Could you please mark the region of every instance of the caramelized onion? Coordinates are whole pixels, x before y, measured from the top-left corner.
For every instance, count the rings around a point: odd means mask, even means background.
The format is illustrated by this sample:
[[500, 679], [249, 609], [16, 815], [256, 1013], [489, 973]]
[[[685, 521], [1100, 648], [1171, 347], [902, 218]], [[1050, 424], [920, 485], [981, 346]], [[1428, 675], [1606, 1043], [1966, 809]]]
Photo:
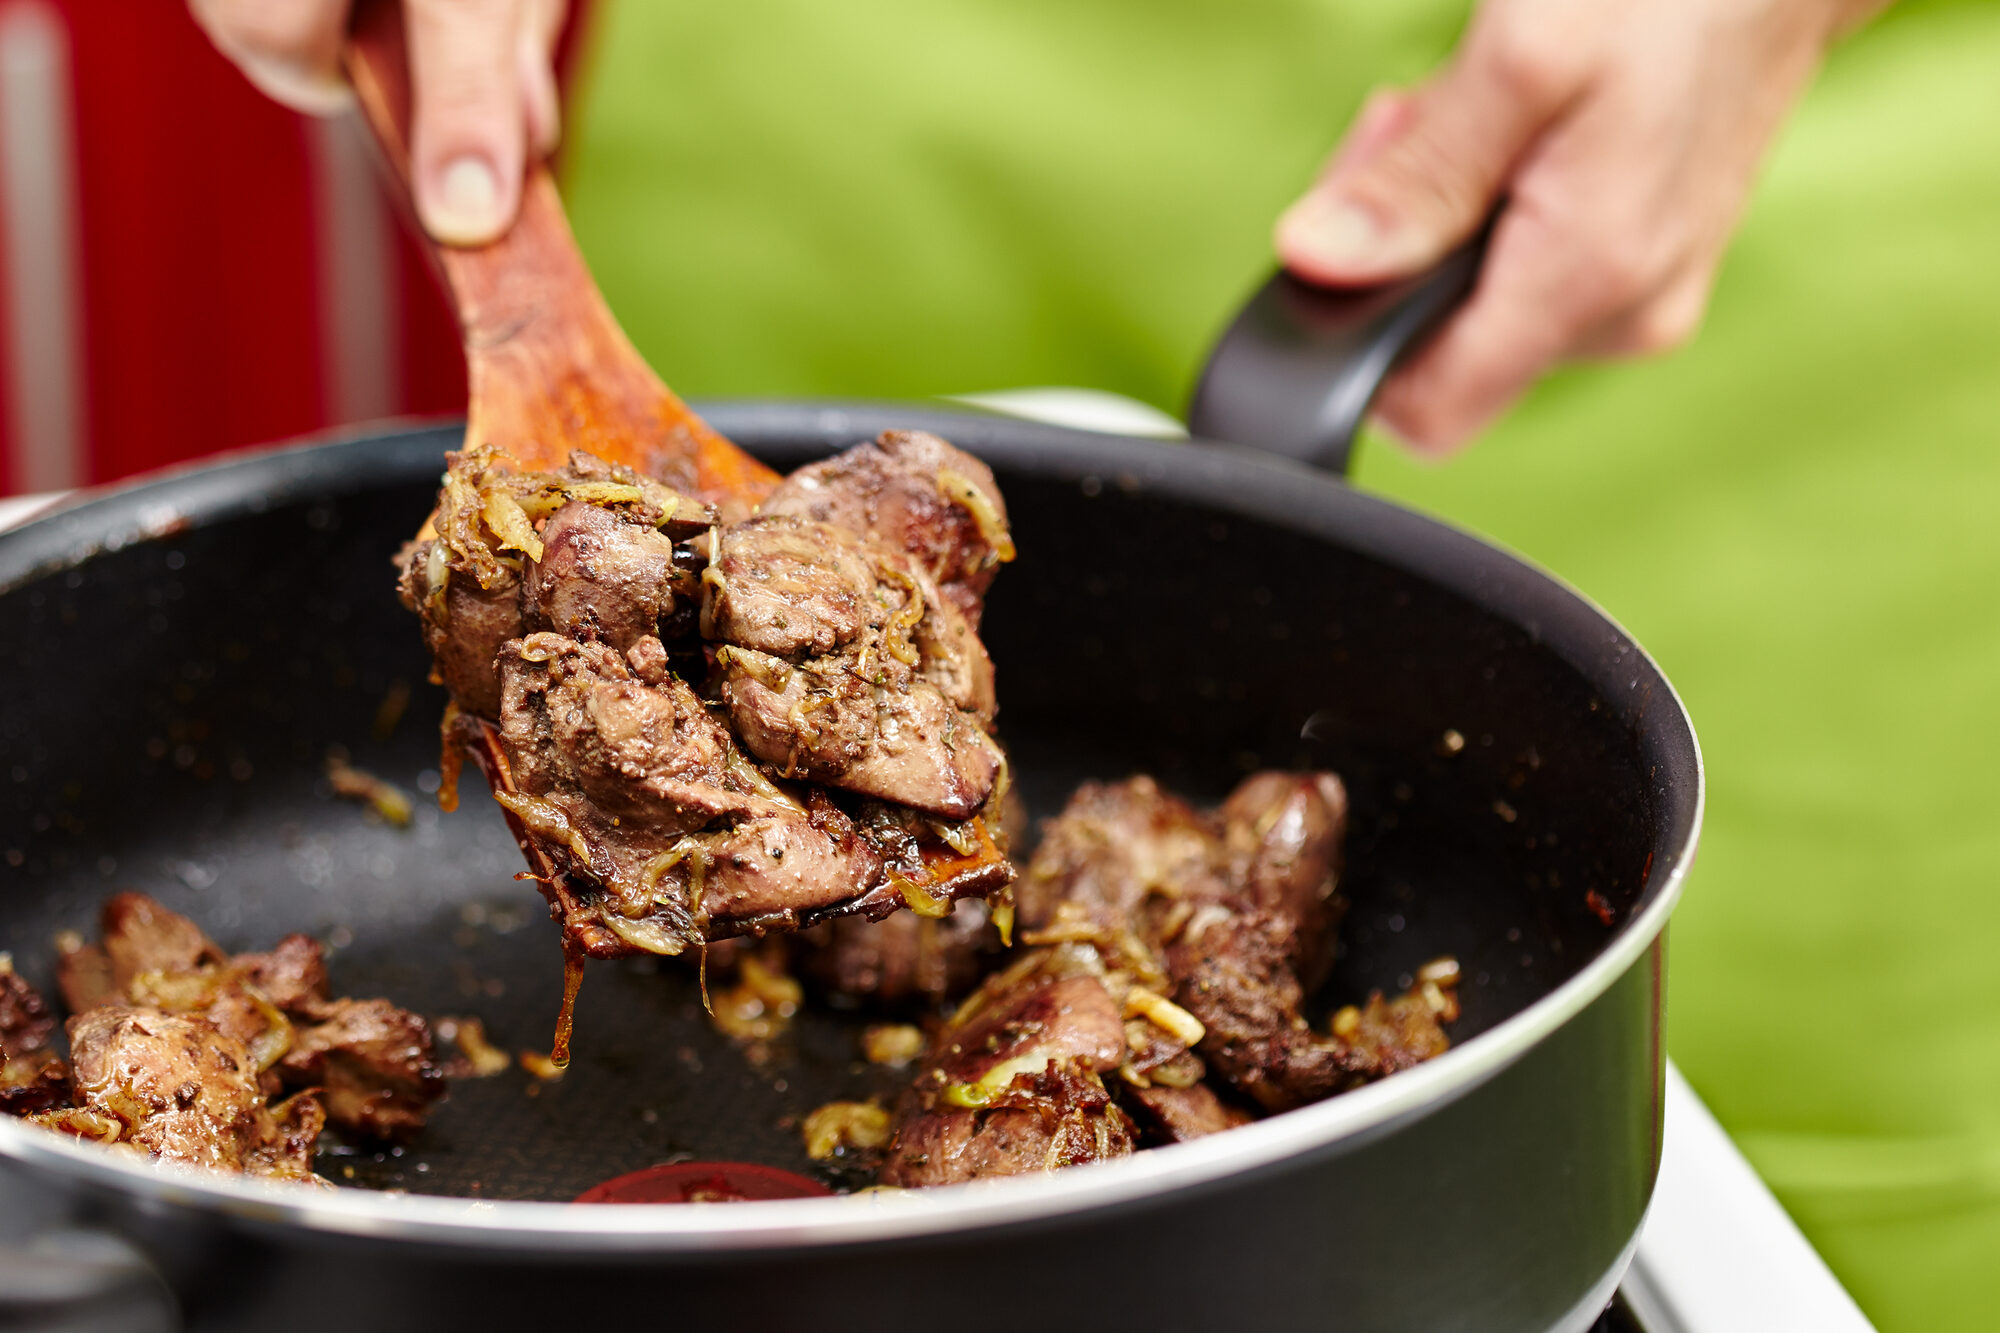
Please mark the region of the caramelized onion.
[[901, 570], [886, 562], [879, 568], [885, 583], [893, 583], [905, 591], [905, 601], [901, 607], [889, 615], [882, 640], [885, 649], [905, 666], [917, 667], [922, 657], [908, 635], [921, 622], [927, 609], [919, 584]]
[[520, 551], [533, 560], [540, 561], [544, 553], [543, 545], [522, 506], [511, 493], [496, 486], [482, 487], [483, 502], [481, 512], [487, 528], [494, 534], [500, 548]]
[[602, 913], [599, 918], [606, 928], [636, 949], [661, 956], [677, 956], [685, 949], [685, 941], [652, 918], [630, 918], [615, 910]]
[[835, 1101], [818, 1107], [807, 1116], [802, 1127], [802, 1135], [808, 1156], [815, 1160], [828, 1160], [847, 1148], [870, 1150], [885, 1145], [891, 1136], [891, 1121], [887, 1110], [872, 1102]]
[[975, 522], [983, 539], [992, 550], [994, 559], [1001, 563], [1011, 562], [1016, 557], [1016, 550], [1006, 525], [989, 495], [968, 477], [949, 469], [940, 469], [937, 475], [938, 488], [951, 501], [965, 509]]
[[552, 803], [541, 798], [495, 788], [493, 792], [494, 799], [518, 818], [528, 830], [547, 841], [565, 845], [580, 864], [588, 869], [592, 864], [590, 849], [581, 832], [572, 826], [566, 815]]
[[911, 911], [919, 916], [936, 919], [948, 916], [952, 910], [952, 904], [949, 898], [933, 892], [928, 886], [899, 874], [891, 873], [890, 881]]

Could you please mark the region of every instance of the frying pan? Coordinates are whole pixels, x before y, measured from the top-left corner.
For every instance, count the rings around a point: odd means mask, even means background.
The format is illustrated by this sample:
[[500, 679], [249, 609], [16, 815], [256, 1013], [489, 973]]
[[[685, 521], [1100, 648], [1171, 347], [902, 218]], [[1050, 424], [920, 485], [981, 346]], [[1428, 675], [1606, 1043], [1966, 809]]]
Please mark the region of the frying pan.
[[[813, 1005], [762, 1064], [711, 1032], [688, 968], [654, 959], [592, 966], [566, 1078], [460, 1080], [419, 1141], [399, 1155], [327, 1150], [319, 1170], [350, 1189], [310, 1191], [159, 1171], [0, 1117], [0, 1212], [40, 1238], [1, 1252], [0, 1309], [53, 1327], [216, 1330], [669, 1325], [841, 1329], [1091, 1327], [1520, 1331], [1583, 1330], [1611, 1298], [1647, 1208], [1660, 1148], [1664, 928], [1696, 844], [1703, 779], [1690, 721], [1658, 667], [1602, 611], [1522, 560], [1308, 465], [1343, 461], [1356, 421], [1395, 355], [1467, 288], [1478, 258], [1468, 251], [1422, 282], [1388, 293], [1338, 297], [1274, 279], [1224, 336], [1196, 398], [1195, 432], [1236, 442], [1159, 443], [922, 407], [746, 402], [702, 405], [715, 426], [782, 470], [897, 426], [931, 429], [990, 462], [1007, 496], [1021, 558], [995, 585], [984, 629], [1003, 688], [1002, 730], [1033, 814], [1051, 816], [1076, 782], [1143, 772], [1207, 801], [1259, 766], [1336, 768], [1353, 795], [1344, 944], [1324, 1004], [1396, 987], [1440, 953], [1462, 961], [1464, 1015], [1445, 1056], [1372, 1086], [1213, 1137], [1074, 1171], [914, 1193], [711, 1205], [577, 1205], [565, 1201], [619, 1173], [684, 1158], [765, 1163], [853, 1186], [803, 1156], [795, 1120], [820, 1101], [889, 1090], [897, 1080], [856, 1060], [859, 1015]], [[339, 993], [386, 996], [431, 1015], [475, 1014], [512, 1050], [546, 1043], [559, 992], [559, 948], [490, 801], [390, 829], [330, 794], [320, 774], [329, 746], [409, 790], [434, 789], [441, 694], [391, 585], [390, 552], [426, 515], [455, 426], [427, 424], [242, 455], [97, 494], [0, 538], [0, 947], [45, 985], [57, 929], [91, 929], [101, 899], [122, 887], [150, 892], [237, 950], [301, 929], [326, 940]]]

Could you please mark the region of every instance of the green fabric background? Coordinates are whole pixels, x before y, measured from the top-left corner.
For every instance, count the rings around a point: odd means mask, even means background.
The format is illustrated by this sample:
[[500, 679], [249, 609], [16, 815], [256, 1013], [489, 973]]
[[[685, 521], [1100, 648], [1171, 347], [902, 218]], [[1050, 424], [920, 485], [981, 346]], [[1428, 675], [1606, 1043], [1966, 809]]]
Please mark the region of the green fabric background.
[[[2000, 1327], [2000, 885], [2000, 769], [1993, 756], [2000, 711], [2000, 5], [1933, 3], [1900, 9], [1839, 51], [1780, 144], [1696, 344], [1663, 362], [1560, 373], [1465, 459], [1436, 469], [1370, 446], [1358, 481], [1498, 537], [1586, 589], [1646, 642], [1685, 694], [1703, 738], [1712, 783], [1706, 846], [1672, 937], [1671, 1052], [1869, 1313], [1890, 1333]], [[1202, 348], [1266, 264], [1269, 220], [1303, 183], [1371, 84], [1415, 77], [1446, 52], [1464, 16], [1460, 0], [848, 0], [737, 0], [724, 6], [625, 0], [603, 14], [571, 146], [569, 192], [579, 234], [617, 310], [649, 358], [685, 393], [919, 396], [1038, 384], [1095, 385], [1178, 410]]]

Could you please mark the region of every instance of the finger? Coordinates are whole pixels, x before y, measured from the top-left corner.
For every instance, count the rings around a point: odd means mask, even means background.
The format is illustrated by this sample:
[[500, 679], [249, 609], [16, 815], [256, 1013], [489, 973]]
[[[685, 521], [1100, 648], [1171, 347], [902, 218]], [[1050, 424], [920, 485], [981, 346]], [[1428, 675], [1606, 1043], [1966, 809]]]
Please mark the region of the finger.
[[525, 121], [517, 44], [522, 0], [407, 0], [406, 18], [414, 102], [412, 141], [412, 182], [418, 214], [428, 232], [441, 243], [470, 246], [490, 242], [506, 230], [518, 206], [525, 153]]
[[1596, 296], [1590, 294], [1588, 263], [1570, 231], [1535, 209], [1510, 206], [1499, 222], [1475, 291], [1464, 307], [1384, 385], [1373, 410], [1378, 423], [1420, 453], [1443, 455], [1455, 452], [1502, 413], [1542, 374], [1572, 349], [1582, 334], [1605, 318]]
[[517, 43], [517, 67], [523, 95], [528, 140], [536, 157], [545, 157], [554, 151], [561, 138], [561, 105], [553, 64], [554, 46], [560, 31], [565, 8], [561, 0], [525, 0], [525, 12]]
[[352, 96], [339, 66], [347, 24], [349, 0], [190, 0], [191, 15], [221, 52], [264, 94], [293, 109], [321, 116], [346, 108]]
[[1624, 358], [1654, 355], [1674, 349], [1691, 340], [1699, 330], [1714, 283], [1717, 262], [1711, 259], [1691, 265], [1657, 294], [1583, 336], [1573, 355], [1591, 358]]
[[1344, 172], [1356, 169], [1387, 143], [1407, 130], [1415, 107], [1414, 93], [1398, 88], [1383, 88], [1370, 93], [1342, 141], [1319, 178], [1321, 184]]
[[1574, 232], [1526, 216], [1510, 231], [1511, 214], [1501, 222], [1476, 294], [1439, 334], [1386, 381], [1373, 408], [1375, 422], [1419, 454], [1453, 454], [1496, 419], [1545, 372], [1566, 359], [1653, 356], [1689, 342], [1700, 328], [1719, 266], [1719, 252], [1692, 259], [1676, 274], [1657, 282], [1627, 265], [1628, 278], [1609, 277], [1621, 267], [1604, 261], [1600, 249], [1577, 238]]
[[1380, 143], [1353, 162], [1337, 161], [1334, 169], [1279, 219], [1276, 235], [1278, 252], [1286, 265], [1305, 279], [1334, 285], [1371, 283], [1407, 275], [1431, 265], [1476, 230], [1497, 199], [1511, 169], [1537, 135], [1581, 88], [1583, 67], [1565, 54], [1561, 32], [1534, 27], [1521, 36], [1497, 20], [1476, 25], [1459, 58], [1438, 78], [1417, 92]]

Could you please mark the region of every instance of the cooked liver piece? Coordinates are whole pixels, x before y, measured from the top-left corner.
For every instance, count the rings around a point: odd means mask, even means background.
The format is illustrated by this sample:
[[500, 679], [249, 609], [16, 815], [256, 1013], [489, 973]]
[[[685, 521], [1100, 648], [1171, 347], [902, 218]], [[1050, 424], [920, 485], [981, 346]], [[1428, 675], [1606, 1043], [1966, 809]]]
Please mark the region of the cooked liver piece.
[[0, 951], [0, 1114], [27, 1115], [64, 1104], [69, 1098], [68, 1068], [49, 1047], [56, 1026], [54, 1016], [40, 994], [15, 971], [10, 956]]
[[982, 960], [1000, 946], [985, 903], [974, 900], [959, 903], [952, 914], [940, 920], [902, 911], [875, 923], [851, 917], [831, 922], [798, 936], [801, 971], [823, 986], [847, 996], [866, 997], [886, 1006], [933, 1004], [966, 991], [977, 979]]
[[545, 551], [540, 562], [527, 562], [524, 595], [540, 627], [573, 639], [592, 638], [622, 652], [642, 639], [655, 637], [659, 618], [673, 610], [674, 543], [657, 529], [628, 519], [600, 506], [573, 501], [556, 510], [540, 533]]
[[310, 1142], [300, 1142], [301, 1118], [312, 1114], [301, 1105], [280, 1121], [268, 1108], [247, 1049], [200, 1018], [110, 1004], [70, 1019], [68, 1026], [78, 1107], [123, 1125], [116, 1141], [168, 1162], [240, 1171], [254, 1167], [275, 1174], [310, 1175]]
[[1163, 791], [1152, 778], [1140, 776], [1115, 784], [1085, 783], [1074, 792], [1060, 817], [1047, 823], [1033, 859], [1016, 890], [1020, 921], [1028, 930], [1048, 924], [1062, 903], [1072, 904], [1103, 925], [1148, 932], [1150, 926], [1166, 919], [1176, 901], [1200, 902], [1220, 899], [1230, 891], [1215, 823], [1178, 798]]
[[1215, 814], [1200, 813], [1145, 778], [1080, 787], [1061, 817], [1051, 823], [1018, 892], [1022, 922], [1031, 932], [1067, 914], [1083, 916], [1108, 933], [1127, 932], [1162, 959], [1173, 997], [1205, 1030], [1197, 1049], [1214, 1074], [1270, 1111], [1287, 1109], [1387, 1074], [1445, 1048], [1436, 1010], [1414, 995], [1365, 1011], [1361, 1027], [1344, 1038], [1311, 1030], [1301, 1012], [1304, 996], [1327, 974], [1343, 904], [1337, 891], [1347, 811], [1346, 793], [1334, 774], [1264, 772], [1246, 779]]
[[724, 645], [720, 692], [747, 750], [784, 773], [954, 818], [970, 816], [985, 803], [999, 771], [1000, 753], [988, 734], [995, 707], [991, 664], [964, 616], [908, 557], [867, 542], [843, 527], [784, 516], [768, 516], [721, 529], [703, 614], [703, 633]]
[[500, 733], [517, 788], [560, 818], [537, 829], [560, 864], [580, 868], [608, 889], [610, 898], [635, 905], [622, 919], [652, 923], [682, 949], [700, 943], [709, 918], [805, 910], [845, 900], [879, 879], [880, 860], [837, 809], [798, 804], [759, 776], [690, 687], [677, 677], [651, 671], [659, 683], [649, 685], [634, 672], [630, 655], [544, 633], [510, 645], [501, 660], [505, 688]]
[[904, 1101], [882, 1173], [884, 1183], [909, 1187], [1048, 1170], [1130, 1153], [1135, 1146], [1131, 1122], [1106, 1092], [1101, 1071], [1116, 1068], [1125, 1057], [1125, 1035], [1118, 1007], [1100, 978], [1101, 965], [1089, 947], [1067, 945], [1031, 953], [982, 985], [937, 1036], [919, 1077]]
[[1310, 1029], [1299, 1011], [1304, 994], [1291, 964], [1294, 923], [1288, 915], [1273, 910], [1233, 912], [1219, 908], [1207, 913], [1199, 911], [1169, 951], [1169, 967], [1176, 980], [1175, 999], [1202, 1023], [1207, 1033], [1199, 1049], [1220, 1076], [1268, 1109], [1280, 1110], [1319, 1099], [1382, 1074], [1364, 1051]]
[[124, 891], [107, 900], [100, 912], [102, 946], [110, 962], [113, 984], [121, 991], [128, 989], [136, 978], [149, 974], [172, 974], [192, 971], [205, 962], [218, 960], [222, 955], [193, 921], [169, 910], [146, 895]]
[[1348, 811], [1347, 791], [1333, 773], [1261, 772], [1242, 781], [1221, 808], [1224, 846], [1243, 897], [1260, 909], [1282, 913], [1296, 923], [1297, 946], [1292, 960], [1307, 991], [1317, 986], [1332, 963], [1334, 933], [1345, 906], [1337, 895]]
[[0, 1059], [22, 1057], [47, 1047], [56, 1025], [55, 1017], [40, 994], [18, 974], [9, 955], [0, 951]]
[[421, 1128], [433, 1104], [444, 1094], [445, 1078], [434, 1062], [431, 1032], [424, 1020], [383, 1000], [339, 999], [320, 1005], [317, 1022], [297, 1028], [291, 1047], [278, 1066], [287, 1087], [319, 1087], [329, 1120], [376, 1140], [405, 1141]]
[[1120, 1089], [1121, 1100], [1130, 1108], [1150, 1138], [1165, 1142], [1185, 1142], [1249, 1122], [1252, 1117], [1239, 1109], [1224, 1104], [1209, 1086], [1197, 1083], [1184, 1088], [1155, 1085], [1147, 1087], [1127, 1087]]
[[234, 961], [245, 977], [271, 1002], [288, 1013], [305, 1013], [329, 998], [328, 979], [322, 947], [317, 940], [302, 934], [285, 936], [270, 952], [237, 954]]
[[[976, 629], [981, 616], [984, 595], [1003, 560], [1011, 557], [1011, 543], [1001, 552], [992, 538], [1005, 539], [1006, 509], [989, 467], [934, 435], [919, 431], [888, 431], [874, 440], [793, 472], [763, 504], [762, 514], [796, 516], [870, 535], [879, 544], [908, 554]], [[965, 487], [975, 488], [988, 511], [988, 525], [984, 527], [966, 499]]]
[[[703, 528], [714, 516], [655, 482], [581, 451], [573, 451], [563, 471], [522, 477], [521, 494], [538, 499], [538, 510], [554, 505], [541, 534], [545, 570], [512, 546], [471, 551], [468, 541], [496, 542], [478, 516], [487, 494], [479, 487], [497, 461], [492, 451], [447, 454], [451, 474], [432, 522], [445, 532], [407, 544], [397, 558], [400, 600], [419, 617], [438, 675], [460, 708], [478, 717], [498, 717], [502, 692], [496, 660], [502, 645], [538, 629], [556, 628], [571, 636], [598, 637], [621, 648], [655, 632], [655, 619], [673, 608], [673, 541]], [[601, 504], [564, 498], [582, 492], [621, 497]]]
[[[365, 1138], [401, 1139], [416, 1130], [445, 1091], [445, 1081], [435, 1063], [431, 1033], [424, 1019], [380, 999], [329, 998], [326, 969], [320, 944], [305, 935], [289, 935], [268, 952], [229, 956], [192, 922], [143, 894], [121, 893], [108, 900], [101, 912], [102, 944], [69, 950], [62, 960], [65, 993], [80, 1018], [109, 1008], [151, 1023], [154, 1017], [195, 1024], [213, 1034], [225, 1053], [287, 1050], [259, 1085], [262, 1092], [324, 1087], [326, 1120]], [[152, 1050], [133, 1032], [134, 1051]], [[172, 1028], [183, 1045], [190, 1029]], [[321, 1111], [312, 1111], [315, 1135]]]
[[122, 994], [114, 979], [110, 960], [101, 946], [85, 943], [73, 934], [64, 934], [58, 938], [59, 953], [56, 984], [70, 1013], [78, 1013], [119, 999]]
[[495, 662], [500, 646], [524, 633], [520, 578], [508, 570], [488, 589], [469, 576], [450, 578], [443, 595], [432, 601], [431, 578], [442, 559], [435, 539], [408, 544], [398, 559], [401, 572], [398, 587], [404, 606], [422, 617], [423, 634], [439, 678], [462, 709], [480, 716], [497, 716], [500, 705], [500, 682]]

